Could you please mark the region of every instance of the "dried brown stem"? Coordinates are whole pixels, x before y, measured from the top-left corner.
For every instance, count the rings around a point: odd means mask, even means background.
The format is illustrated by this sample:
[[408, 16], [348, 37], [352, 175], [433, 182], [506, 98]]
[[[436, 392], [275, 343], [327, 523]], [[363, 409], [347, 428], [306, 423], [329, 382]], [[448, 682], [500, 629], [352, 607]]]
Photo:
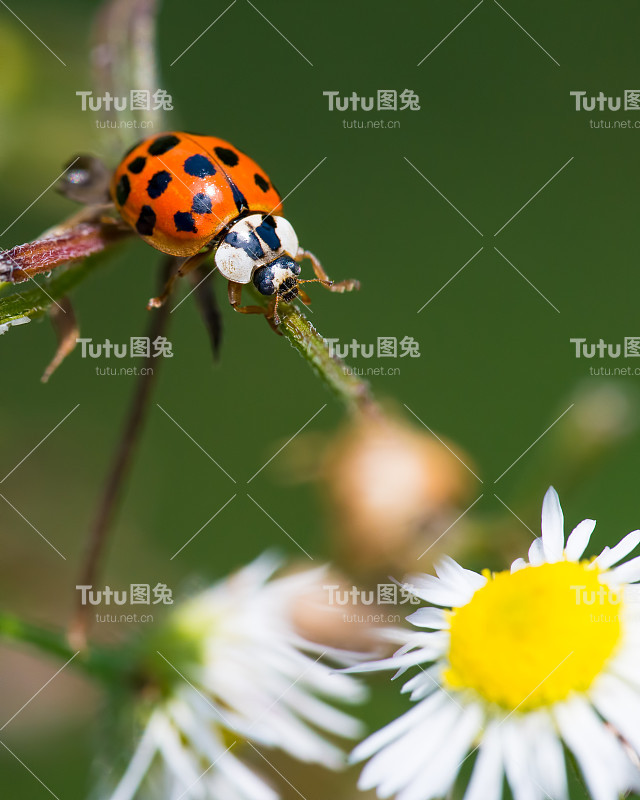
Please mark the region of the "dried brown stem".
[[0, 281], [15, 283], [23, 282], [38, 274], [50, 271], [59, 266], [83, 260], [94, 254], [102, 252], [132, 234], [114, 223], [94, 222], [79, 224], [57, 235], [16, 246], [6, 251], [0, 253]]
[[[78, 579], [78, 585], [93, 585], [97, 577], [110, 530], [126, 481], [141, 434], [156, 377], [158, 360], [149, 355], [144, 361], [120, 439], [89, 536], [87, 552]], [[90, 607], [78, 604], [68, 630], [68, 639], [74, 649], [82, 650], [86, 647]], [[168, 324], [170, 309], [168, 303], [151, 314], [147, 335], [151, 341], [164, 334]], [[178, 267], [175, 257], [168, 257], [161, 273], [160, 287], [164, 285], [171, 272]]]

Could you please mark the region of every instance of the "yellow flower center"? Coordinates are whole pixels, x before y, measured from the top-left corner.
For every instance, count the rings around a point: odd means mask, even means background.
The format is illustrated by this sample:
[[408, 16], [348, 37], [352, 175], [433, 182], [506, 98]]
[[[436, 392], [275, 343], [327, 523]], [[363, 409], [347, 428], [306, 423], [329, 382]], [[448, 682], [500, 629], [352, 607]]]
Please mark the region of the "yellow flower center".
[[591, 563], [562, 562], [524, 568], [516, 572], [487, 573], [488, 583], [475, 593], [469, 603], [450, 612], [449, 665], [444, 674], [445, 688], [473, 690], [485, 700], [511, 710], [528, 710], [564, 700], [572, 692], [586, 692], [612, 655], [621, 637], [621, 598], [599, 581], [600, 571]]

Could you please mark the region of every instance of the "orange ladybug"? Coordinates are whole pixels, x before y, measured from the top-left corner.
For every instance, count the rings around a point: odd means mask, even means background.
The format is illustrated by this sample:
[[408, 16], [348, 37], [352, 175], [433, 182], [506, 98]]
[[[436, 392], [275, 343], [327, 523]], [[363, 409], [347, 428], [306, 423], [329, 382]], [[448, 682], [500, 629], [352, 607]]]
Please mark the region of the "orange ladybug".
[[[336, 283], [331, 281], [316, 256], [300, 247], [293, 226], [281, 216], [282, 206], [281, 197], [266, 174], [252, 159], [221, 138], [179, 132], [167, 132], [143, 141], [129, 151], [114, 173], [110, 187], [111, 196], [123, 220], [154, 248], [171, 255], [186, 258], [174, 278], [194, 269], [214, 250], [215, 268], [228, 280], [229, 301], [235, 310], [244, 313], [263, 313], [278, 325], [277, 305], [279, 301], [289, 302], [298, 297], [307, 305], [310, 300], [300, 287], [301, 283], [318, 282], [335, 293], [359, 288], [359, 282], [351, 279]], [[241, 305], [242, 286], [252, 282], [261, 294], [274, 297], [269, 308]], [[300, 260], [310, 258], [316, 279], [300, 281]], [[150, 301], [148, 307], [158, 307], [168, 298], [173, 283], [172, 279], [161, 296]]]

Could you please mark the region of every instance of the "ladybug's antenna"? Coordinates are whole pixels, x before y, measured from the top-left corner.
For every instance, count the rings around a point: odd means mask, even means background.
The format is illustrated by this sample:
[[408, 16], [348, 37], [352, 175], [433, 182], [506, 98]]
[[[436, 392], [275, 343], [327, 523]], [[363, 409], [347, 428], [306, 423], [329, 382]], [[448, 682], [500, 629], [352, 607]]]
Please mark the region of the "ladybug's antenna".
[[320, 279], [316, 278], [317, 279], [312, 279], [298, 280], [298, 284], [318, 282], [322, 284], [326, 287], [329, 287], [333, 285], [333, 281], [329, 280]]

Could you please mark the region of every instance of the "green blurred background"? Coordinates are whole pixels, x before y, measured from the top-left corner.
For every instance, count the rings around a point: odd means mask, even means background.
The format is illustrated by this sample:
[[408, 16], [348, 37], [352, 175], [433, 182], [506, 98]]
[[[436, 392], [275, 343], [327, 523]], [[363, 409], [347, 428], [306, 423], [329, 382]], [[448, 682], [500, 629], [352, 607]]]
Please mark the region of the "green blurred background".
[[[570, 90], [619, 95], [638, 84], [637, 2], [510, 2], [505, 7], [560, 64], [555, 63], [495, 4], [486, 0], [420, 67], [415, 66], [473, 7], [467, 3], [309, 3], [263, 0], [257, 6], [312, 63], [311, 67], [245, 0], [239, 0], [172, 68], [168, 65], [225, 9], [225, 3], [165, 2], [158, 26], [162, 84], [174, 97], [167, 127], [216, 134], [252, 154], [286, 195], [325, 155], [326, 160], [285, 204], [303, 245], [318, 254], [333, 278], [358, 277], [361, 293], [339, 297], [313, 290], [313, 321], [325, 336], [370, 343], [380, 336], [413, 337], [420, 342], [421, 358], [397, 360], [401, 375], [371, 378], [375, 392], [415, 411], [429, 426], [467, 450], [484, 482], [478, 513], [496, 513], [492, 483], [582, 392], [599, 386], [588, 366], [617, 366], [575, 359], [570, 337], [616, 342], [640, 333], [638, 313], [637, 160], [640, 130], [591, 130], [588, 120], [633, 118], [633, 112], [576, 113]], [[236, 480], [235, 485], [156, 407], [150, 417], [112, 539], [103, 581], [120, 588], [131, 582], [166, 582], [176, 593], [224, 574], [273, 546], [297, 559], [301, 552], [244, 494], [243, 483], [326, 402], [308, 432], [330, 434], [344, 415], [300, 358], [259, 319], [232, 314], [225, 304], [225, 340], [221, 363], [214, 368], [204, 330], [191, 297], [171, 316], [174, 359], [163, 361], [155, 398]], [[64, 623], [72, 607], [79, 555], [135, 379], [97, 376], [94, 369], [115, 364], [71, 356], [45, 387], [38, 380], [55, 347], [47, 320], [12, 330], [0, 339], [3, 389], [0, 397], [2, 470], [9, 471], [78, 403], [80, 408], [3, 484], [2, 492], [64, 555], [63, 562], [7, 504], [0, 504], [0, 595], [3, 606], [42, 622]], [[76, 91], [89, 90], [88, 38], [96, 1], [13, 0], [12, 9], [68, 64], [66, 68], [4, 8], [0, 8], [0, 228], [4, 228], [43, 191], [77, 152], [100, 152], [95, 113], [81, 111]], [[84, 797], [93, 753], [92, 718], [101, 700], [69, 673], [7, 727], [5, 742], [65, 800]], [[638, 525], [638, 437], [633, 436], [568, 494], [553, 457], [533, 477], [534, 448], [494, 489], [509, 504], [531, 469], [528, 496], [540, 501], [547, 484], [557, 484], [570, 525], [587, 516], [598, 518], [598, 545], [613, 541]], [[154, 293], [157, 253], [132, 240], [72, 295], [84, 337], [121, 343], [146, 331], [146, 300]], [[314, 485], [291, 486], [284, 452], [251, 483], [251, 495], [305, 548], [318, 557], [330, 557], [325, 510]], [[51, 676], [55, 663], [2, 650], [2, 715], [7, 718]], [[374, 96], [378, 89], [408, 89], [420, 96], [421, 111], [329, 113], [323, 91]], [[72, 203], [48, 190], [3, 236], [3, 249], [29, 240], [74, 210]], [[7, 753], [1, 757], [6, 795], [37, 799], [48, 793]], [[391, 693], [366, 715], [377, 725], [406, 706]], [[344, 129], [343, 120], [399, 119], [397, 129]], [[173, 561], [169, 557], [237, 491], [237, 498]], [[572, 156], [573, 160], [494, 240], [494, 233]], [[484, 234], [480, 235], [407, 164], [406, 157]], [[554, 309], [493, 250], [494, 244], [559, 310]], [[415, 313], [482, 247], [483, 251], [419, 314]], [[640, 376], [617, 379], [620, 389], [634, 397]], [[535, 530], [537, 518], [527, 505], [525, 522]], [[123, 633], [115, 627], [99, 635], [114, 639]]]

